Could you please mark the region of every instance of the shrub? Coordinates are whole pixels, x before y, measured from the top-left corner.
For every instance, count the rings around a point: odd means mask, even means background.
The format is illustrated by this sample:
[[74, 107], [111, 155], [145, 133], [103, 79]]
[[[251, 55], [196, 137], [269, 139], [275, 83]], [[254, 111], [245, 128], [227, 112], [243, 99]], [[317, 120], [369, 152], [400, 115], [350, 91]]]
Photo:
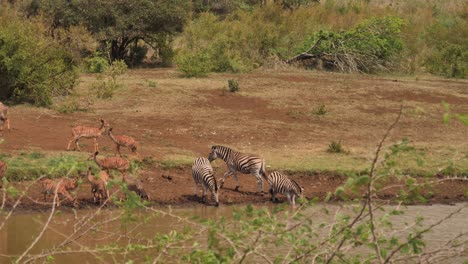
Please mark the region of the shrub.
[[318, 115], [325, 115], [328, 111], [327, 112], [326, 108], [324, 104], [322, 104], [320, 105], [313, 110], [313, 114]]
[[108, 60], [98, 55], [95, 55], [95, 56], [88, 58], [87, 57], [84, 61], [84, 68], [86, 72], [91, 73], [101, 73], [103, 72], [110, 66]]
[[0, 76], [2, 76], [0, 83], [0, 100], [12, 100], [18, 102], [29, 102], [37, 105], [50, 106], [55, 96], [64, 95], [68, 94], [73, 88], [78, 77], [75, 63], [72, 54], [57, 43], [54, 39], [47, 37], [41, 23], [33, 20], [27, 21], [16, 18], [3, 9], [0, 13]]
[[336, 141], [332, 141], [329, 145], [327, 151], [327, 152], [332, 153], [345, 153], [344, 149], [342, 148], [341, 140], [337, 142]]
[[437, 23], [430, 27], [425, 37], [427, 42], [432, 48], [432, 52], [429, 52], [425, 61], [425, 64], [429, 72], [446, 77], [459, 78], [466, 78], [468, 75], [468, 43], [466, 42], [468, 38], [468, 18], [441, 18]]
[[233, 93], [238, 92], [240, 90], [239, 85], [237, 81], [233, 79], [229, 79], [228, 82], [228, 90]]
[[97, 76], [97, 80], [91, 87], [91, 91], [97, 96], [95, 97], [104, 99], [108, 98], [112, 98], [114, 93], [121, 85], [118, 78], [120, 75], [124, 74], [127, 69], [127, 66], [124, 61], [120, 60], [115, 60], [109, 68], [105, 71]]
[[381, 18], [372, 18], [364, 21], [354, 28], [350, 30], [338, 33], [330, 31], [320, 31], [316, 33], [302, 44], [297, 53], [306, 52], [308, 55], [301, 58], [316, 58], [324, 62], [326, 67], [346, 72], [374, 72], [378, 70], [385, 69], [392, 63], [395, 58], [403, 50], [403, 43], [400, 36], [401, 29], [404, 24], [403, 20], [397, 17], [388, 16]]
[[183, 75], [187, 77], [203, 77], [207, 75], [212, 69], [210, 57], [205, 51], [201, 51], [196, 53], [186, 52], [182, 53], [176, 57], [176, 63], [178, 67], [178, 70], [182, 71]]

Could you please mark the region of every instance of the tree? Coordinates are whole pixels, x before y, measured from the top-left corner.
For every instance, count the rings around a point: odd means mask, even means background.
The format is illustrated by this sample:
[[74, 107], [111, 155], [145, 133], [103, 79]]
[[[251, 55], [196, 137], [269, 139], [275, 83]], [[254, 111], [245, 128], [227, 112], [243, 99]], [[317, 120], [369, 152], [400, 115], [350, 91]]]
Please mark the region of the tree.
[[175, 0], [171, 1], [157, 0], [109, 0], [97, 1], [79, 0], [71, 1], [56, 0], [52, 1], [43, 1], [41, 7], [42, 11], [52, 18], [52, 28], [66, 27], [65, 28], [75, 25], [84, 25], [94, 36], [109, 53], [111, 60], [124, 59], [131, 44], [142, 40], [154, 48], [158, 52], [162, 49], [167, 48], [171, 39], [169, 36], [176, 32], [181, 31], [185, 22], [189, 17], [189, 13], [191, 9], [191, 2], [187, 0]]
[[52, 97], [68, 94], [74, 86], [77, 78], [76, 64], [71, 53], [62, 46], [56, 41], [45, 35], [43, 25], [38, 21], [30, 21], [21, 19], [16, 17], [7, 9], [0, 13], [0, 100], [12, 100], [18, 102], [29, 102], [39, 105], [48, 106], [52, 104]]

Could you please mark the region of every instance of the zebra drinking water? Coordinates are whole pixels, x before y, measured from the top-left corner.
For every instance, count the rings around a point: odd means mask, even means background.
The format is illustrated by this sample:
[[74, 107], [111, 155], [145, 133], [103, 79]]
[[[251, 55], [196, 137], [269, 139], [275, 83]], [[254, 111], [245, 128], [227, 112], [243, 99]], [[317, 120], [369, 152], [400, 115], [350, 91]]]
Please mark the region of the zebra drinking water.
[[236, 184], [235, 190], [238, 191], [239, 187], [237, 172], [240, 172], [244, 174], [253, 174], [256, 178], [258, 186], [256, 192], [263, 191], [263, 183], [261, 175], [266, 178], [265, 165], [264, 159], [259, 157], [235, 151], [230, 148], [222, 146], [216, 145], [211, 147], [212, 148], [208, 158], [210, 162], [218, 158], [220, 158], [226, 162], [228, 170], [223, 176], [221, 180], [220, 188], [222, 188], [224, 184], [225, 178], [229, 175], [233, 174]]
[[218, 188], [216, 180], [214, 176], [213, 170], [209, 160], [203, 157], [198, 157], [200, 158], [195, 159], [194, 163], [192, 167], [192, 174], [195, 184], [195, 196], [199, 195], [198, 194], [198, 185], [202, 185], [203, 192], [202, 197], [202, 201], [205, 202], [205, 195], [208, 188], [212, 194], [212, 198], [215, 202], [217, 207], [219, 205], [218, 192]]
[[279, 193], [280, 194], [284, 194], [287, 196], [288, 202], [294, 206], [296, 197], [303, 197], [304, 188], [298, 185], [298, 183], [277, 171], [274, 171], [269, 174], [267, 179], [269, 186], [269, 191], [272, 196], [270, 201], [274, 202], [276, 200], [275, 195]]

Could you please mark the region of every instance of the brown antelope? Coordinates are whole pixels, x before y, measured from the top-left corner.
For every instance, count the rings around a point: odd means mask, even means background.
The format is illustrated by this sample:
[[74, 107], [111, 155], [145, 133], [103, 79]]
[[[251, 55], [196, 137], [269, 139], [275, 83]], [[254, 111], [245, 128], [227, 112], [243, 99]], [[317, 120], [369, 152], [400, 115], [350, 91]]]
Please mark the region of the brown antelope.
[[9, 108], [7, 106], [0, 102], [0, 120], [2, 123], [2, 125], [0, 131], [2, 131], [5, 123], [7, 124], [7, 129], [10, 130], [10, 121], [8, 115]]
[[99, 200], [99, 204], [103, 204], [101, 203], [108, 198], [109, 198], [109, 192], [107, 189], [107, 184], [109, 179], [109, 175], [105, 171], [101, 171], [100, 175], [101, 176], [97, 177], [92, 174], [91, 167], [89, 167], [88, 170], [87, 174], [87, 178], [91, 185], [91, 191], [93, 195], [93, 200], [95, 204], [98, 198]]
[[77, 126], [72, 128], [72, 138], [69, 142], [67, 146], [67, 150], [69, 150], [70, 146], [73, 141], [75, 142], [75, 149], [81, 150], [79, 146], [79, 139], [82, 138], [90, 138], [94, 139], [94, 151], [99, 151], [97, 139], [104, 133], [105, 133], [108, 125], [106, 123], [102, 118], [100, 121], [102, 125], [98, 128], [94, 127], [81, 126]]
[[120, 147], [128, 147], [131, 151], [135, 153], [140, 161], [141, 161], [141, 157], [137, 151], [137, 142], [132, 137], [124, 135], [118, 135], [114, 136], [112, 132], [112, 127], [108, 129], [108, 134], [110, 138], [116, 145], [117, 151], [121, 158], [123, 156], [122, 155], [120, 151]]
[[77, 181], [73, 179], [63, 178], [56, 179], [54, 180], [46, 178], [42, 178], [40, 181], [42, 186], [42, 192], [44, 195], [44, 200], [46, 203], [47, 195], [55, 195], [55, 191], [57, 194], [57, 207], [61, 206], [60, 205], [60, 196], [64, 196], [64, 197], [72, 202], [73, 206], [77, 207], [78, 203], [77, 199], [72, 197], [69, 191], [76, 189], [78, 185]]
[[108, 173], [110, 169], [114, 169], [120, 171], [124, 176], [124, 172], [126, 172], [130, 167], [130, 165], [127, 159], [119, 157], [111, 157], [105, 158], [98, 160], [96, 156], [100, 153], [97, 151], [95, 153], [90, 156], [88, 160], [94, 160], [95, 162], [100, 168]]
[[149, 196], [145, 190], [144, 191], [143, 185], [140, 180], [132, 176], [128, 173], [125, 173], [124, 176], [124, 182], [126, 183], [128, 190], [133, 191], [137, 194], [140, 198], [145, 199], [149, 201]]
[[7, 169], [8, 168], [6, 163], [2, 161], [0, 161], [0, 189], [2, 186], [2, 182], [3, 182], [2, 178], [3, 178], [5, 173]]

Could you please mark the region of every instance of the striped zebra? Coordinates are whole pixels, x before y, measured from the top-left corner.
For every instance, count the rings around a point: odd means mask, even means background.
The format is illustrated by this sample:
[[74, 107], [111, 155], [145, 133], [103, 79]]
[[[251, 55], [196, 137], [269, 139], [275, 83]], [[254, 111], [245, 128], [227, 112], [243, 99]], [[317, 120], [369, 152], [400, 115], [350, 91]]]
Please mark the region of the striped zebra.
[[302, 198], [303, 196], [304, 188], [298, 185], [298, 183], [277, 171], [274, 171], [269, 174], [267, 179], [269, 186], [269, 191], [271, 195], [271, 201], [273, 202], [276, 200], [275, 195], [279, 193], [280, 194], [284, 194], [288, 197], [288, 202], [294, 206], [295, 204], [295, 199], [297, 196]]
[[201, 184], [203, 189], [202, 200], [205, 204], [205, 195], [208, 189], [212, 194], [212, 199], [215, 200], [216, 206], [219, 206], [218, 189], [217, 183], [214, 175], [212, 167], [209, 160], [203, 157], [198, 157], [200, 158], [195, 159], [194, 163], [192, 167], [192, 176], [194, 180], [195, 184], [195, 196], [199, 195], [198, 194], [198, 185]]
[[256, 192], [263, 191], [263, 183], [261, 175], [266, 178], [265, 166], [265, 162], [263, 158], [242, 153], [233, 150], [227, 147], [216, 145], [211, 147], [212, 148], [208, 158], [210, 162], [218, 158], [220, 158], [226, 162], [228, 170], [223, 176], [221, 180], [221, 184], [220, 188], [222, 188], [224, 184], [225, 178], [229, 175], [233, 174], [236, 184], [235, 191], [238, 191], [239, 187], [237, 172], [240, 172], [244, 174], [253, 174], [256, 178], [258, 186]]

